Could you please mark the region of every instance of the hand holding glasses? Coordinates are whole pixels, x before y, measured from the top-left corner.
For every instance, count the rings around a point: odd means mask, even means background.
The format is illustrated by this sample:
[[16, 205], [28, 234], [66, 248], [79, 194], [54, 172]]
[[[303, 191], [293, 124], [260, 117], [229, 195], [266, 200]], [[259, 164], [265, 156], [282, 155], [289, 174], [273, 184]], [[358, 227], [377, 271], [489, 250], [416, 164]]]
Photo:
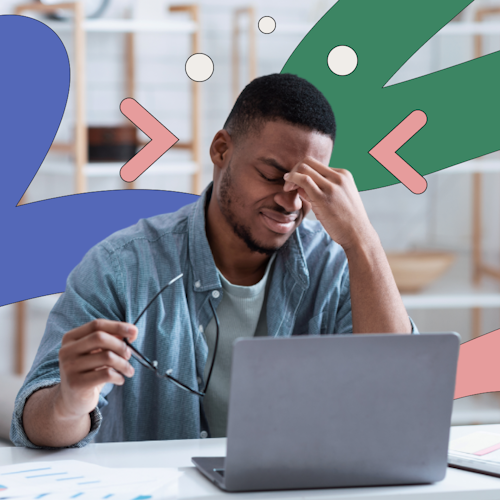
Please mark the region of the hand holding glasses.
[[[200, 392], [184, 384], [171, 375], [172, 369], [167, 370], [163, 375], [158, 369], [158, 360], [151, 361], [130, 343], [126, 337], [122, 340], [131, 348], [133, 357], [143, 366], [153, 371], [160, 378], [165, 378], [173, 383], [178, 387], [191, 393], [198, 396], [203, 397], [206, 393], [209, 383], [214, 365], [218, 345], [220, 330], [219, 320], [218, 319], [215, 308], [212, 303], [211, 299], [209, 299], [210, 305], [212, 309], [216, 324], [216, 336], [213, 356], [210, 368], [205, 385], [204, 390]], [[160, 294], [169, 286], [183, 276], [182, 272], [181, 274], [174, 278], [161, 289], [146, 306], [133, 323], [135, 326], [145, 312]]]
[[[54, 447], [69, 446], [81, 440], [88, 434], [89, 424], [89, 415], [98, 405], [102, 388], [107, 384], [123, 385], [127, 378], [133, 377], [135, 371], [129, 360], [133, 356], [143, 365], [154, 372], [159, 377], [168, 379], [178, 387], [200, 397], [205, 395], [213, 370], [220, 332], [219, 323], [213, 303], [209, 301], [217, 324], [215, 350], [205, 386], [202, 391], [196, 390], [174, 378], [170, 369], [163, 375], [158, 369], [158, 363], [150, 360], [131, 345], [137, 338], [138, 332], [136, 324], [153, 301], [171, 284], [180, 278], [182, 274], [172, 280], [156, 294], [132, 325], [122, 321], [97, 318], [66, 332], [62, 337], [58, 357], [59, 361], [60, 383], [36, 392], [26, 401], [23, 417], [23, 424], [28, 437], [35, 444]], [[50, 409], [43, 419], [40, 413], [41, 407]], [[58, 429], [57, 436], [51, 431], [56, 421]]]

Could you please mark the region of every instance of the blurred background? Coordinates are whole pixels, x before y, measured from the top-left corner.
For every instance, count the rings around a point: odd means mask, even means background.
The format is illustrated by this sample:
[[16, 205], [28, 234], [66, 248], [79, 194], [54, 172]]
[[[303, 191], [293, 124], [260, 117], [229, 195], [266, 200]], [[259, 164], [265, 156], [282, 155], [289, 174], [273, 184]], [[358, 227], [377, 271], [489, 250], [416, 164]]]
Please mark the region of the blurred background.
[[[66, 110], [52, 148], [24, 196], [24, 203], [81, 192], [135, 188], [179, 191], [199, 194], [212, 179], [212, 167], [207, 150], [215, 133], [221, 128], [239, 92], [253, 77], [280, 72], [288, 57], [313, 25], [336, 1], [254, 0], [250, 3], [231, 0], [201, 0], [190, 5], [162, 0], [88, 0], [82, 9], [82, 18], [78, 18], [78, 6], [60, 10], [53, 0], [25, 2], [1, 0], [0, 15], [16, 13], [40, 19], [57, 33], [67, 50], [71, 66], [71, 86]], [[500, 328], [500, 157], [497, 153], [427, 176], [428, 188], [422, 195], [414, 195], [402, 184], [361, 193], [365, 207], [388, 255], [406, 306], [421, 332], [457, 331], [463, 342]], [[389, 85], [434, 72], [500, 49], [500, 0], [476, 0], [428, 42], [388, 81]], [[50, 310], [59, 295], [52, 295], [0, 308], [0, 436], [6, 444], [12, 401], [33, 360]], [[131, 186], [119, 179], [119, 168], [149, 139], [136, 130], [119, 111], [120, 101], [132, 96], [181, 140]], [[455, 401], [453, 424], [500, 423], [500, 394], [484, 394]], [[203, 82], [193, 82], [186, 73], [186, 61], [193, 53], [205, 53], [214, 64], [213, 74]], [[277, 26], [269, 35], [259, 30], [258, 23], [263, 16], [272, 16]], [[487, 35], [481, 27], [488, 23]]]

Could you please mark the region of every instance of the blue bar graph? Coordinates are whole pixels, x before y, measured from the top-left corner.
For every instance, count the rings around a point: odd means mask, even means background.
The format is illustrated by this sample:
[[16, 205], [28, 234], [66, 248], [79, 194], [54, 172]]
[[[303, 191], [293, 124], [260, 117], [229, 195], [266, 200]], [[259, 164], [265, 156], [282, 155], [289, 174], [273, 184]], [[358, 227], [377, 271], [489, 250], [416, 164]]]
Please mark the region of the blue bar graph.
[[[144, 475], [138, 474], [137, 480], [128, 470], [121, 473], [116, 469], [112, 469], [113, 475], [105, 475], [107, 468], [103, 467], [89, 467], [84, 462], [81, 467], [78, 462], [68, 461], [68, 464], [63, 461], [59, 463], [39, 463], [37, 468], [35, 464], [21, 464], [15, 468], [24, 470], [0, 467], [1, 469], [10, 471], [0, 473], [0, 500], [15, 500], [16, 496], [20, 500], [25, 496], [25, 500], [47, 500], [59, 498], [82, 500], [94, 498], [104, 500], [114, 500], [122, 497], [131, 500], [153, 500], [153, 496], [148, 494], [151, 481], [155, 482], [158, 479]], [[126, 494], [123, 490], [123, 486], [131, 484]], [[48, 464], [52, 466], [42, 467]], [[28, 489], [24, 490], [25, 485]]]
[[45, 467], [47, 468], [42, 468], [26, 470], [13, 472], [4, 473], [0, 474], [1, 475], [6, 475], [21, 474], [25, 473], [34, 472], [45, 470], [49, 470], [52, 468], [50, 467]]
[[26, 479], [36, 478], [50, 476], [61, 475], [68, 474], [68, 472], [58, 472], [56, 473], [51, 473], [38, 475], [30, 476], [26, 476]]

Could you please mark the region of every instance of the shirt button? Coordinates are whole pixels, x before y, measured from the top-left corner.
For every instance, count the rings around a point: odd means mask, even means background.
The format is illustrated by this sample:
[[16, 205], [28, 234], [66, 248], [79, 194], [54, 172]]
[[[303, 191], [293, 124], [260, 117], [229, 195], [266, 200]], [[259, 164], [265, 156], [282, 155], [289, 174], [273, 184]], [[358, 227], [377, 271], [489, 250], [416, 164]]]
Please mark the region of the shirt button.
[[220, 294], [220, 292], [216, 290], [215, 289], [212, 293], [212, 297], [216, 299], [219, 298]]
[[199, 332], [202, 333], [203, 333], [204, 329], [202, 324], [200, 324], [198, 328]]
[[208, 435], [207, 431], [203, 431], [205, 430], [201, 431], [200, 436], [200, 438], [204, 439], [208, 437]]
[[201, 287], [201, 283], [199, 280], [194, 283], [195, 288], [199, 288]]
[[197, 377], [197, 383], [200, 384], [202, 383], [202, 381], [201, 377]]

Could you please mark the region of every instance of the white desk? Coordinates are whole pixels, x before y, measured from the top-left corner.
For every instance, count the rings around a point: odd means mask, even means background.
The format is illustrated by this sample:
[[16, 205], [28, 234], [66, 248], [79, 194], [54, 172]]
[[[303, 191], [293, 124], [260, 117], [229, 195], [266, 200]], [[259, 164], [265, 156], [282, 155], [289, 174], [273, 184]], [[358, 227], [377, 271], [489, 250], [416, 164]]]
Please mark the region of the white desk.
[[[68, 449], [57, 451], [32, 450], [23, 448], [0, 448], [0, 465], [46, 460], [79, 460], [110, 467], [175, 467], [180, 469], [183, 473], [174, 487], [169, 487], [164, 498], [197, 499], [217, 499], [228, 498], [250, 500], [286, 500], [364, 499], [397, 499], [403, 497], [413, 500], [487, 500], [500, 498], [500, 478], [448, 468], [446, 478], [442, 481], [431, 485], [364, 488], [308, 490], [230, 494], [221, 491], [197, 472], [190, 462], [191, 456], [225, 456], [225, 439], [207, 439], [205, 440], [163, 441], [99, 444], [90, 445], [81, 449]], [[476, 430], [484, 430], [500, 433], [500, 424], [493, 425], [452, 427], [451, 440]]]

